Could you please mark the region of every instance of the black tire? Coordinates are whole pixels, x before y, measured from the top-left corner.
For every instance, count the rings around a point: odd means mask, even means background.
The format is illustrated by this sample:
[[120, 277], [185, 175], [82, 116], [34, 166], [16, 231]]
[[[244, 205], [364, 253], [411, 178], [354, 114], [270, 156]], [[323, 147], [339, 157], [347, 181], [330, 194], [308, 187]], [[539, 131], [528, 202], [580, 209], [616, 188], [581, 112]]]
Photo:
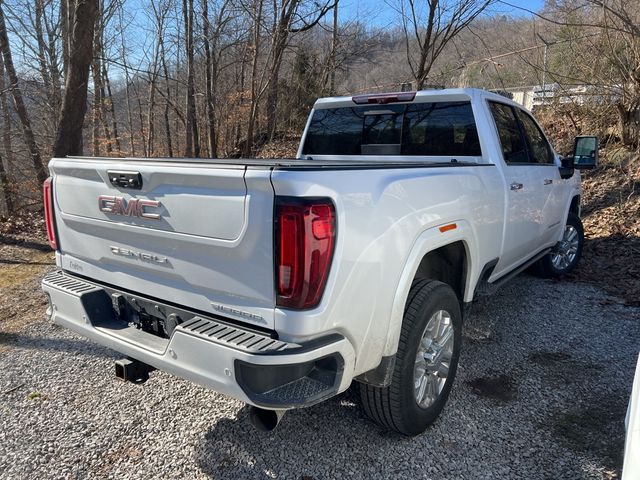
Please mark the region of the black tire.
[[564, 236], [562, 241], [558, 243], [551, 252], [543, 257], [537, 264], [537, 273], [544, 278], [556, 278], [561, 277], [569, 273], [575, 269], [581, 257], [584, 243], [584, 232], [582, 223], [580, 217], [573, 213], [569, 213], [566, 224], [564, 235], [565, 235], [569, 227], [574, 228], [577, 235], [577, 249], [574, 257], [572, 261], [558, 265], [558, 263], [554, 263], [554, 257], [558, 255], [566, 245], [566, 237]]
[[[409, 436], [420, 434], [437, 418], [447, 401], [457, 369], [462, 339], [462, 320], [459, 301], [453, 289], [448, 285], [438, 281], [428, 280], [414, 281], [407, 300], [391, 384], [387, 387], [376, 387], [365, 384], [360, 385], [361, 400], [366, 414], [375, 422], [387, 429]], [[418, 405], [414, 391], [414, 370], [416, 357], [423, 333], [431, 317], [440, 310], [444, 310], [450, 314], [453, 328], [453, 348], [447, 376], [444, 386], [434, 402], [425, 409]]]

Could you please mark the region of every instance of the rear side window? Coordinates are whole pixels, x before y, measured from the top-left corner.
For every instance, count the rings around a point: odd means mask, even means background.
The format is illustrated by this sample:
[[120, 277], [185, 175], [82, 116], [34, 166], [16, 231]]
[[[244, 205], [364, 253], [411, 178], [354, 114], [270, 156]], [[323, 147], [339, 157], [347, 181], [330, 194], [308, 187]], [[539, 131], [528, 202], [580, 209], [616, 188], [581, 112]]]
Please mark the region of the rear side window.
[[312, 117], [303, 148], [303, 155], [396, 155], [419, 156], [481, 156], [481, 150], [472, 109], [470, 102], [435, 102], [414, 104], [347, 107], [343, 108], [316, 110]]
[[364, 110], [359, 108], [340, 108], [336, 109], [324, 109], [315, 111], [310, 125], [307, 134], [303, 150], [303, 154], [321, 154], [334, 155], [338, 154], [349, 155], [359, 155], [361, 150], [364, 115]]
[[504, 104], [493, 102], [489, 102], [490, 107], [499, 135], [503, 157], [506, 163], [513, 164], [530, 162], [524, 139], [517, 119], [513, 108]]
[[554, 158], [552, 150], [544, 135], [541, 130], [530, 115], [518, 109], [518, 115], [521, 121], [528, 146], [531, 159], [532, 162], [543, 164], [554, 164]]
[[409, 105], [405, 117], [405, 126], [402, 153], [406, 155], [476, 156], [482, 155], [474, 118], [470, 102], [457, 102], [455, 103], [434, 103]]

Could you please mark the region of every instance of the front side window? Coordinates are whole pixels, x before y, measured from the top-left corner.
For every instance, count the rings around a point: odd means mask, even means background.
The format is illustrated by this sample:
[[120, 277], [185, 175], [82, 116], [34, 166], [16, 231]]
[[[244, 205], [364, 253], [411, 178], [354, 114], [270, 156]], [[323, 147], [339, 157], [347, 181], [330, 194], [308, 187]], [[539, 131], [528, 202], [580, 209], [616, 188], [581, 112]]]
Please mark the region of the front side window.
[[521, 110], [518, 110], [518, 115], [522, 124], [526, 140], [529, 148], [530, 156], [535, 163], [546, 164], [554, 164], [554, 159], [553, 152], [550, 146], [541, 130], [530, 115]]
[[467, 102], [439, 102], [395, 105], [366, 106], [316, 110], [312, 117], [303, 148], [303, 155], [395, 155], [418, 156], [481, 156], [482, 154], [471, 103]]
[[512, 107], [501, 103], [493, 102], [489, 102], [491, 112], [495, 122], [499, 137], [504, 160], [508, 164], [515, 164], [530, 163], [530, 161], [523, 136], [517, 119], [514, 111]]

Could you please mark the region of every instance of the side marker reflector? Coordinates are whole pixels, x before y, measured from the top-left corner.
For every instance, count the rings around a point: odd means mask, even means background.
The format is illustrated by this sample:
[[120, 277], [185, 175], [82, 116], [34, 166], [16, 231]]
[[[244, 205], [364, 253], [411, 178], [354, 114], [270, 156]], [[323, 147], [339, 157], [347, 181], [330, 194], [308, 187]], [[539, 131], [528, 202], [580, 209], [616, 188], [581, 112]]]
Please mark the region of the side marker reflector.
[[440, 227], [439, 228], [440, 232], [442, 233], [447, 232], [447, 231], [456, 229], [457, 227], [456, 223], [452, 223], [450, 224], [444, 225]]

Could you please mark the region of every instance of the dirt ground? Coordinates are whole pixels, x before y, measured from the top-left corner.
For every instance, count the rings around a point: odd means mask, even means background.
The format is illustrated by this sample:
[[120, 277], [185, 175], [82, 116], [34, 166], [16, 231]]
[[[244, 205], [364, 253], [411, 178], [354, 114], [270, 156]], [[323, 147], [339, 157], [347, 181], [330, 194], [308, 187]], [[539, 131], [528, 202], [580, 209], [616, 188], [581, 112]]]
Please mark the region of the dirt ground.
[[[40, 281], [46, 272], [52, 270], [55, 266], [55, 257], [46, 240], [41, 220], [35, 216], [27, 219], [29, 227], [18, 226], [18, 230], [5, 221], [0, 228], [0, 309], [2, 316], [0, 323], [0, 334], [15, 332], [35, 321], [42, 319], [46, 303], [40, 288]], [[0, 342], [0, 352], [8, 347], [5, 343]]]

